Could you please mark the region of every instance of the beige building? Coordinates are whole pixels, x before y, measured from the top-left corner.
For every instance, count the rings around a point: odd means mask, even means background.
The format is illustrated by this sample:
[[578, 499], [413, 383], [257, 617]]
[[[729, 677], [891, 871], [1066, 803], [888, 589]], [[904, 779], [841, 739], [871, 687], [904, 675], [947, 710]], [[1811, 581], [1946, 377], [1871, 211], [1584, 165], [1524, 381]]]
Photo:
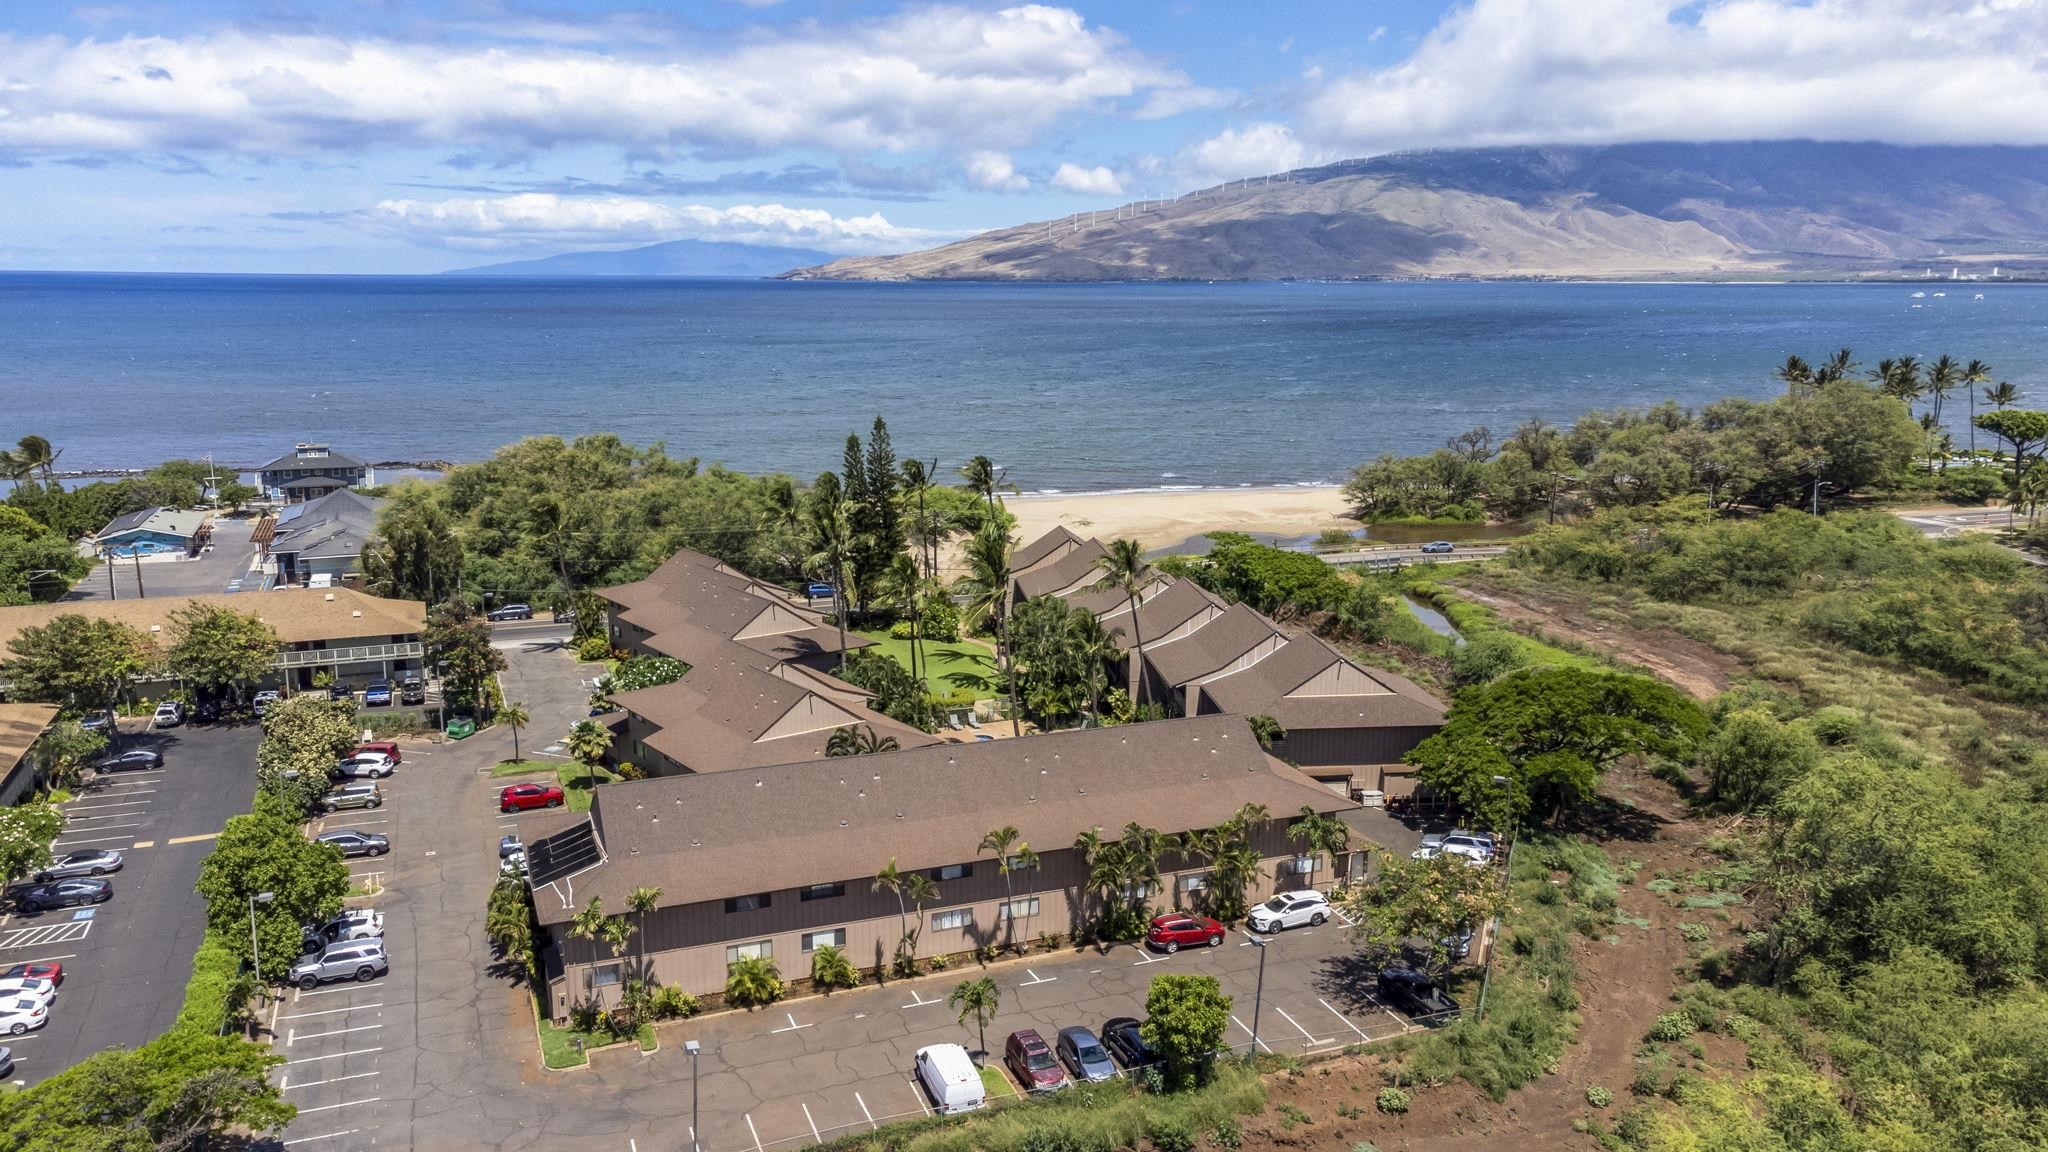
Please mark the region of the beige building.
[[39, 704], [0, 703], [0, 807], [16, 804], [25, 798], [35, 787], [36, 767], [29, 754], [36, 741], [56, 718], [59, 710], [55, 706]]
[[[917, 956], [964, 953], [1015, 938], [1070, 932], [1093, 913], [1076, 838], [1093, 829], [1109, 840], [1131, 821], [1166, 834], [1216, 827], [1246, 804], [1263, 805], [1272, 816], [1253, 836], [1264, 862], [1250, 898], [1302, 886], [1306, 868], [1284, 830], [1304, 806], [1332, 814], [1355, 806], [1262, 751], [1241, 716], [1216, 715], [974, 744], [956, 744], [607, 785], [596, 792], [589, 815], [545, 814], [525, 820], [551, 1011], [559, 1018], [585, 997], [613, 998], [643, 947], [655, 981], [701, 996], [721, 992], [729, 963], [748, 955], [773, 958], [786, 980], [806, 979], [817, 946], [835, 944], [863, 969], [888, 963], [906, 922], [918, 927]], [[614, 913], [640, 885], [660, 888], [661, 900], [624, 956], [568, 934], [568, 923], [595, 898]], [[1206, 861], [1169, 856], [1160, 862], [1164, 882], [1150, 902], [1158, 910], [1193, 906], [1207, 877]], [[1011, 824], [1040, 856], [1040, 868], [1003, 879], [995, 859], [976, 849], [984, 833]], [[901, 872], [924, 872], [940, 894], [921, 909], [900, 910], [894, 895], [874, 890], [874, 876], [893, 861]], [[1332, 877], [1333, 862], [1316, 861], [1322, 884]]]

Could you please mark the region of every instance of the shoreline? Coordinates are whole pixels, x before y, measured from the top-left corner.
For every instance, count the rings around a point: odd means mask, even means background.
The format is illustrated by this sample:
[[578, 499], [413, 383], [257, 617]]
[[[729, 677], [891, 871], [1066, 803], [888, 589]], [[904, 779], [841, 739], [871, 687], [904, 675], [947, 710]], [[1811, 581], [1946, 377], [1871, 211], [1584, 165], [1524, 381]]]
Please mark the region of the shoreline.
[[1133, 537], [1148, 549], [1171, 545], [1214, 531], [1266, 532], [1281, 535], [1309, 535], [1331, 528], [1354, 532], [1360, 524], [1346, 516], [1347, 506], [1340, 485], [1288, 485], [1233, 487], [1142, 488], [1084, 493], [1035, 493], [1008, 498], [1005, 506], [1017, 520], [1016, 535], [1025, 544], [1062, 525], [1082, 537]]

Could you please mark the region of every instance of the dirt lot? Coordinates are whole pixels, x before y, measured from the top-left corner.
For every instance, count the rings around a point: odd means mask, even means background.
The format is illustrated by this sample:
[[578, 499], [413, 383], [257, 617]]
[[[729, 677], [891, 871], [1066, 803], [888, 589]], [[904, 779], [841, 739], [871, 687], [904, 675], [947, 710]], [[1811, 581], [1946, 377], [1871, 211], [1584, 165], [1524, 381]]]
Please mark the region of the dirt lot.
[[1473, 573], [1455, 582], [1460, 594], [1493, 610], [1507, 620], [1534, 626], [1556, 638], [1571, 641], [1643, 668], [1697, 698], [1705, 701], [1717, 695], [1745, 670], [1741, 661], [1698, 641], [1667, 631], [1648, 631], [1590, 617], [1581, 602], [1529, 590], [1511, 590], [1486, 582], [1482, 573]]

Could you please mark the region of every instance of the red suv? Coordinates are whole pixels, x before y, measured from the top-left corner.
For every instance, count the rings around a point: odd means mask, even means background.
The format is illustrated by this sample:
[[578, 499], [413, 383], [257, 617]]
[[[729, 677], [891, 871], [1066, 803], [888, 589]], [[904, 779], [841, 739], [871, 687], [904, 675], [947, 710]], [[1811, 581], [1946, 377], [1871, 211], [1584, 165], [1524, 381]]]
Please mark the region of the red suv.
[[1036, 1031], [1027, 1029], [1014, 1032], [1008, 1038], [1005, 1048], [1005, 1061], [1020, 1083], [1031, 1091], [1046, 1091], [1067, 1086], [1067, 1075], [1049, 1047]]
[[501, 790], [499, 804], [501, 811], [507, 813], [538, 808], [557, 808], [565, 802], [565, 794], [560, 787], [535, 784], [519, 784], [505, 787]]
[[402, 763], [402, 756], [399, 747], [395, 742], [384, 741], [358, 743], [351, 756], [361, 755], [367, 753], [379, 753], [385, 756], [395, 765]]
[[1146, 938], [1149, 945], [1169, 953], [1177, 952], [1180, 947], [1205, 944], [1211, 947], [1219, 946], [1224, 938], [1224, 927], [1218, 920], [1189, 914], [1166, 914], [1154, 918], [1150, 923]]

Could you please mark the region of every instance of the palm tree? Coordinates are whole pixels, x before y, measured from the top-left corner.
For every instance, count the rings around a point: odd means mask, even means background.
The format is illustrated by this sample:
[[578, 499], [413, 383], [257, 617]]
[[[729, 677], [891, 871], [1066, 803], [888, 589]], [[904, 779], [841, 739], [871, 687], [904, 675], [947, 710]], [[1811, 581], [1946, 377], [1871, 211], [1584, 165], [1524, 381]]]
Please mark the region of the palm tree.
[[925, 579], [919, 564], [907, 553], [900, 552], [893, 555], [879, 578], [890, 598], [896, 601], [908, 614], [911, 627], [910, 646], [912, 678], [921, 681], [926, 678], [921, 659], [921, 610]]
[[[1991, 378], [1991, 369], [1985, 362], [1973, 358], [1963, 369], [1963, 379], [1967, 385], [1983, 385], [1989, 383]], [[1977, 396], [1976, 390], [1965, 388], [1970, 403], [1969, 416], [1969, 452], [1973, 465], [1975, 461], [1975, 407]]]
[[982, 837], [977, 846], [978, 851], [993, 854], [996, 859], [999, 873], [1004, 880], [1006, 892], [1005, 919], [1006, 924], [1005, 939], [1006, 946], [1014, 944], [1014, 922], [1009, 913], [1010, 907], [1014, 902], [1014, 891], [1011, 879], [1011, 864], [1014, 849], [1018, 842], [1019, 834], [1014, 825], [1007, 825], [990, 831]]
[[917, 508], [911, 534], [918, 542], [921, 562], [927, 578], [937, 579], [937, 552], [942, 534], [942, 523], [927, 510], [926, 493], [936, 483], [937, 463], [936, 458], [928, 464], [918, 459], [905, 459], [900, 466], [903, 479], [903, 492], [906, 497], [915, 495]]
[[834, 989], [855, 987], [859, 982], [858, 971], [842, 949], [834, 945], [824, 944], [813, 951], [811, 977], [813, 986], [820, 989], [827, 995]]
[[1789, 355], [1783, 365], [1774, 371], [1774, 376], [1786, 385], [1789, 394], [1800, 395], [1809, 392], [1814, 384], [1814, 372], [1810, 365], [1797, 355]]
[[1317, 863], [1326, 852], [1334, 863], [1336, 857], [1348, 850], [1350, 842], [1350, 829], [1340, 820], [1318, 812], [1312, 807], [1305, 805], [1300, 810], [1300, 818], [1288, 828], [1288, 837], [1302, 845], [1311, 858], [1310, 887], [1313, 889]]
[[959, 1023], [964, 1027], [970, 1015], [974, 1018], [977, 1029], [979, 1054], [986, 1056], [986, 1026], [998, 1012], [1000, 1000], [999, 988], [992, 977], [985, 976], [956, 985], [947, 1002], [957, 1010]]
[[2009, 382], [2001, 381], [1983, 389], [1983, 399], [1997, 408], [2002, 409], [2017, 403], [2021, 399], [2017, 388]]
[[831, 757], [858, 756], [898, 750], [900, 744], [894, 736], [878, 735], [870, 724], [860, 724], [834, 729], [825, 746], [825, 756]]
[[1133, 635], [1134, 646], [1131, 652], [1127, 681], [1135, 681], [1134, 703], [1141, 703], [1144, 691], [1144, 677], [1142, 669], [1142, 636], [1139, 623], [1137, 594], [1148, 581], [1150, 569], [1144, 558], [1142, 546], [1135, 539], [1119, 538], [1110, 542], [1104, 555], [1097, 560], [1096, 569], [1104, 573], [1093, 588], [1121, 590], [1125, 594]]
[[592, 768], [600, 762], [611, 746], [612, 734], [609, 729], [588, 719], [577, 722], [572, 729], [566, 742], [567, 749], [574, 758]]
[[959, 470], [966, 483], [966, 487], [972, 492], [985, 498], [992, 519], [997, 508], [996, 495], [998, 491], [1018, 492], [1016, 486], [1006, 481], [1006, 470], [997, 470], [987, 456], [977, 455]]
[[907, 918], [908, 914], [904, 899], [905, 887], [909, 876], [898, 869], [895, 858], [892, 857], [886, 866], [876, 874], [870, 891], [887, 892], [895, 896], [899, 906], [899, 940], [909, 935]]
[[509, 726], [514, 740], [514, 761], [520, 760], [519, 731], [521, 727], [529, 723], [531, 718], [521, 702], [512, 702], [499, 709], [496, 715], [497, 720]]
[[1003, 675], [1007, 685], [1014, 735], [1021, 735], [1016, 683], [1011, 664], [1008, 602], [1012, 583], [1010, 561], [1012, 541], [1000, 519], [991, 518], [967, 545], [966, 556], [968, 571], [963, 583], [973, 592], [966, 614], [971, 622], [988, 622], [997, 629]]
[[1870, 374], [1883, 394], [1902, 401], [1911, 409], [1912, 404], [1920, 398], [1924, 390], [1920, 373], [1920, 365], [1917, 357], [1908, 357], [1881, 360]]
[[750, 1008], [771, 1003], [781, 998], [784, 988], [778, 966], [771, 958], [760, 956], [746, 956], [730, 964], [724, 994], [726, 1002]]
[[1821, 386], [1845, 379], [1852, 375], [1859, 366], [1854, 360], [1851, 349], [1845, 347], [1840, 349], [1817, 369], [1813, 373], [1813, 382], [1815, 386]]
[[835, 604], [840, 644], [839, 667], [843, 670], [846, 659], [846, 613], [850, 591], [846, 585], [846, 577], [859, 546], [859, 538], [853, 527], [855, 507], [851, 502], [839, 501], [829, 508], [815, 510], [810, 524], [809, 553], [803, 561], [803, 570], [814, 576], [822, 574], [829, 577], [835, 590]]
[[645, 956], [645, 919], [658, 906], [663, 890], [657, 887], [637, 886], [629, 894], [627, 902], [629, 909], [635, 914], [638, 921], [640, 943], [636, 966], [641, 981], [647, 982], [647, 970]]
[[[1938, 426], [1941, 422], [1945, 399], [1962, 381], [1962, 368], [1951, 356], [1944, 354], [1930, 367], [1926, 379], [1926, 394], [1932, 398], [1931, 409], [1933, 424]], [[1933, 449], [1933, 439], [1930, 435], [1929, 462], [1930, 472], [1934, 470]]]
[[1286, 738], [1286, 731], [1277, 719], [1269, 715], [1260, 714], [1249, 717], [1249, 724], [1256, 740], [1264, 750], [1271, 751], [1274, 740]]
[[23, 475], [41, 472], [43, 483], [48, 484], [53, 480], [54, 464], [61, 452], [55, 449], [47, 439], [37, 435], [28, 435], [19, 439], [15, 451], [9, 455], [12, 465], [21, 469]]
[[917, 943], [924, 925], [922, 911], [924, 904], [937, 900], [940, 894], [937, 885], [928, 874], [920, 871], [911, 873], [903, 879], [903, 892], [910, 900], [913, 913], [917, 918], [917, 923], [899, 944], [898, 964], [913, 975], [916, 959]]

